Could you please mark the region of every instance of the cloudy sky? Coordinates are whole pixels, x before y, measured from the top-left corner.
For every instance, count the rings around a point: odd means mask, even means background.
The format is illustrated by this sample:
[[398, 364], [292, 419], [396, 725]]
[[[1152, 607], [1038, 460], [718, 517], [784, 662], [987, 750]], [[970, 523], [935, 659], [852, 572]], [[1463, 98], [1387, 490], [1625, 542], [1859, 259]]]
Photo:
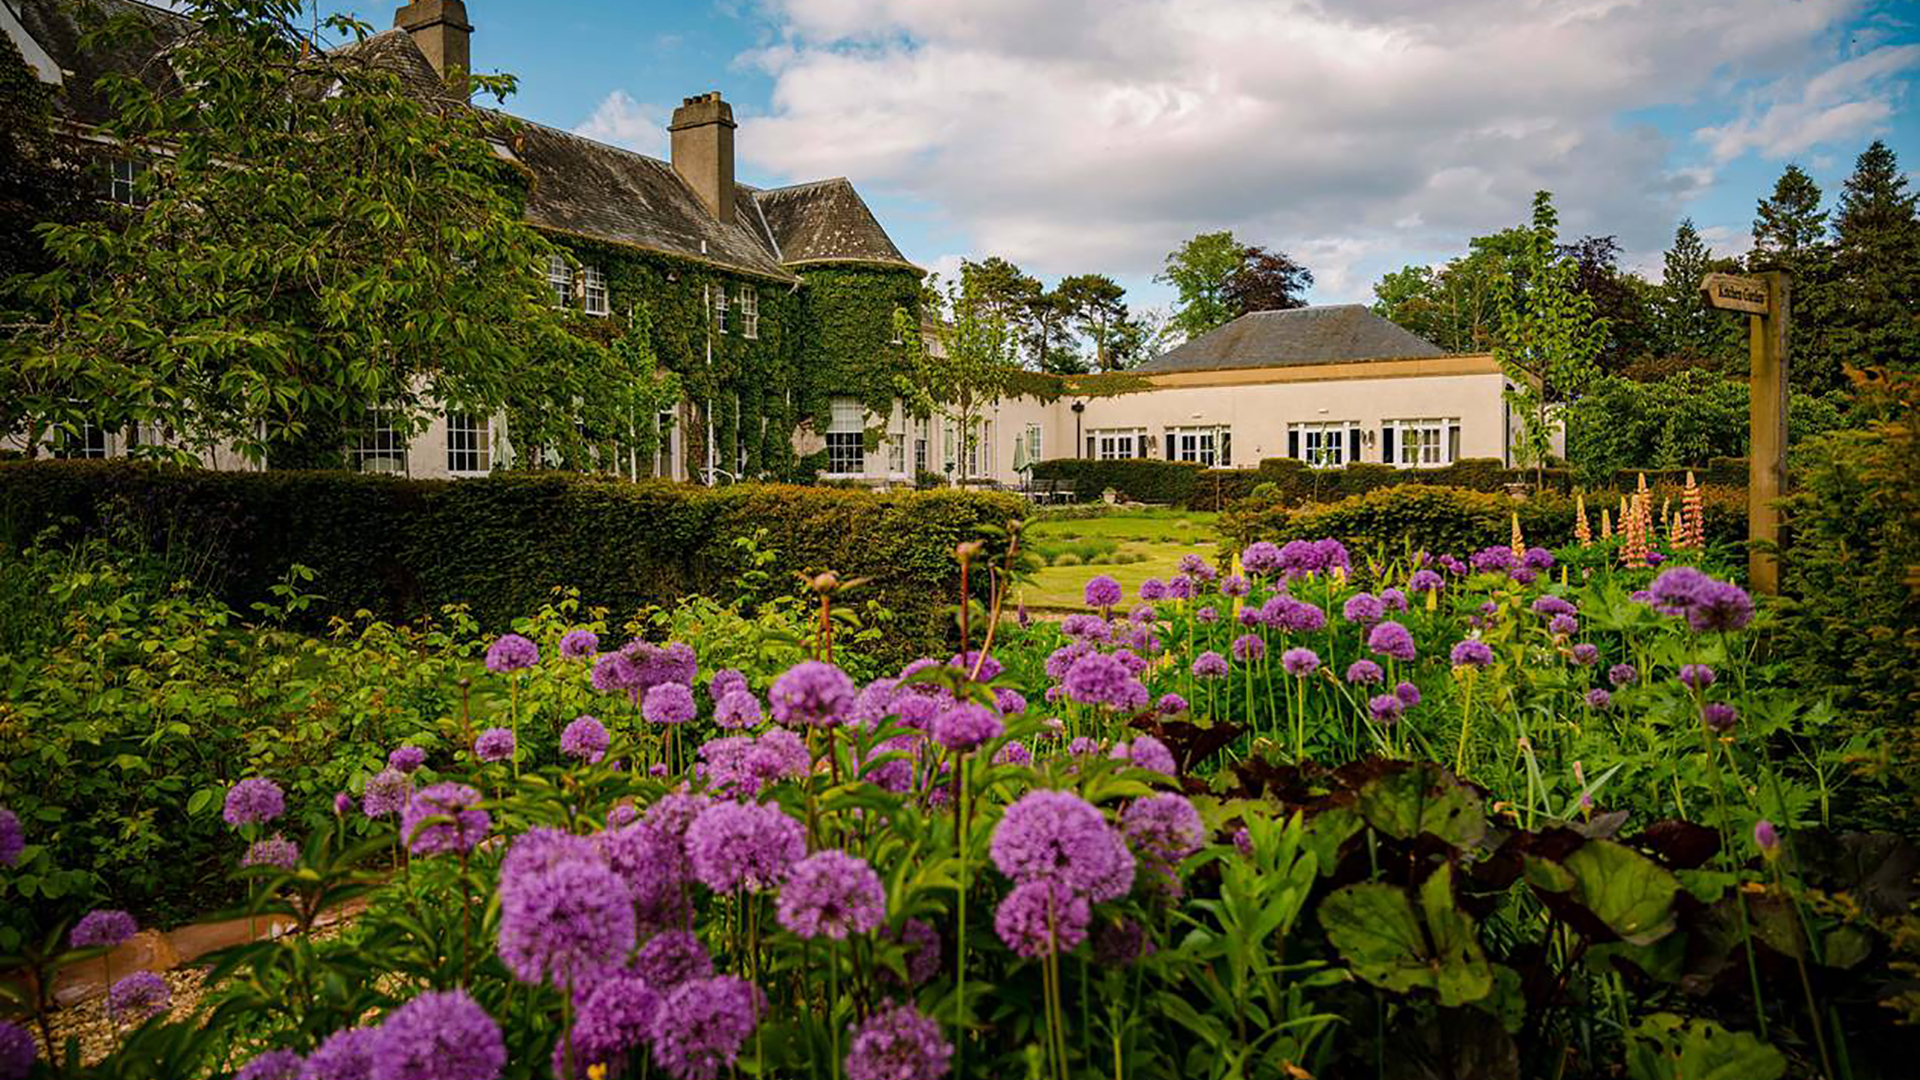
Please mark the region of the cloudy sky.
[[[1690, 214], [1719, 251], [1744, 251], [1755, 204], [1788, 160], [1801, 162], [1832, 194], [1871, 138], [1887, 138], [1909, 170], [1920, 169], [1920, 121], [1912, 95], [1920, 69], [1920, 5], [1908, 0], [732, 0], [634, 3], [617, 0], [469, 0], [475, 67], [518, 74], [523, 90], [509, 108], [531, 118], [665, 157], [664, 118], [683, 95], [719, 88], [735, 106], [742, 178], [765, 185], [846, 174], [855, 181], [907, 255], [925, 267], [950, 270], [960, 258], [1000, 254], [1045, 277], [1096, 270], [1119, 277], [1142, 303], [1167, 299], [1151, 279], [1168, 250], [1196, 232], [1230, 228], [1243, 240], [1288, 251], [1316, 272], [1315, 303], [1365, 300], [1381, 272], [1458, 253], [1467, 238], [1523, 221], [1534, 189], [1553, 190], [1568, 234], [1615, 233], [1632, 265], [1654, 269], [1679, 217]], [[361, 2], [360, 16], [384, 28], [391, 8]]]

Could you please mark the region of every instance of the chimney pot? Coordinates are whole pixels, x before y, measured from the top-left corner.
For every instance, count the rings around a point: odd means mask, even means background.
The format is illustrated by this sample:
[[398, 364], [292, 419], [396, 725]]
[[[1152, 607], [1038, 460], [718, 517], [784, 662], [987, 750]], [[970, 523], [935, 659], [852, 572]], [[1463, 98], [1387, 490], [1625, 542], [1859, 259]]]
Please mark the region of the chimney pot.
[[470, 41], [472, 31], [463, 0], [414, 0], [396, 11], [393, 28], [406, 30], [438, 74], [462, 97], [467, 94], [467, 76], [471, 70]]
[[691, 187], [714, 218], [723, 223], [731, 223], [735, 217], [734, 132], [736, 126], [731, 109], [717, 90], [682, 99], [684, 104], [675, 110], [669, 125], [671, 163], [677, 174]]

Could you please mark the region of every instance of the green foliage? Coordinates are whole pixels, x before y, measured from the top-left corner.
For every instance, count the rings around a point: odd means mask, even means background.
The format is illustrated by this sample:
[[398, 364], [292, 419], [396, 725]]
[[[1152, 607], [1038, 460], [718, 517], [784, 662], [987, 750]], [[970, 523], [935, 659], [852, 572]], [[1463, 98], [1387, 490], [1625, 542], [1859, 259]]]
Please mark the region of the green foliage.
[[1374, 312], [1451, 352], [1484, 352], [1492, 350], [1499, 323], [1495, 299], [1500, 279], [1530, 241], [1527, 229], [1514, 228], [1489, 236], [1472, 238], [1467, 254], [1455, 258], [1440, 267], [1408, 266], [1384, 276], [1375, 286]]
[[[1591, 485], [1608, 483], [1617, 473], [1635, 469], [1669, 470], [1705, 466], [1713, 459], [1745, 457], [1749, 431], [1749, 382], [1743, 378], [1726, 378], [1701, 368], [1690, 368], [1661, 380], [1639, 381], [1613, 376], [1601, 377], [1567, 412], [1568, 455], [1581, 482]], [[1788, 395], [1789, 451], [1797, 454], [1806, 441], [1846, 424], [1848, 402], [1838, 395], [1815, 396], [1795, 390]]]
[[[949, 283], [943, 295], [936, 282], [929, 284], [925, 304], [950, 316], [936, 331], [938, 341], [922, 342], [917, 323], [897, 313], [898, 333], [907, 346], [908, 365], [895, 379], [894, 390], [911, 416], [935, 418], [937, 429], [950, 425], [959, 433], [960, 443], [955, 458], [957, 483], [968, 482], [967, 463], [979, 445], [984, 412], [1012, 392], [1014, 376], [1018, 373], [1009, 324], [999, 315], [996, 303], [969, 292], [966, 286]], [[891, 413], [891, 402], [881, 414]]]
[[1494, 298], [1500, 321], [1493, 351], [1508, 380], [1503, 394], [1522, 420], [1522, 431], [1515, 448], [1519, 464], [1542, 467], [1551, 453], [1553, 432], [1561, 425], [1550, 406], [1579, 399], [1598, 372], [1594, 363], [1605, 338], [1606, 323], [1596, 315], [1593, 298], [1577, 287], [1578, 266], [1556, 247], [1557, 217], [1548, 191], [1535, 194], [1532, 225], [1525, 246], [1499, 279]]
[[1228, 284], [1244, 262], [1244, 247], [1229, 230], [1196, 235], [1166, 257], [1164, 268], [1155, 280], [1172, 285], [1178, 293], [1178, 305], [1172, 317], [1173, 326], [1190, 341], [1227, 322], [1238, 315], [1227, 295]]

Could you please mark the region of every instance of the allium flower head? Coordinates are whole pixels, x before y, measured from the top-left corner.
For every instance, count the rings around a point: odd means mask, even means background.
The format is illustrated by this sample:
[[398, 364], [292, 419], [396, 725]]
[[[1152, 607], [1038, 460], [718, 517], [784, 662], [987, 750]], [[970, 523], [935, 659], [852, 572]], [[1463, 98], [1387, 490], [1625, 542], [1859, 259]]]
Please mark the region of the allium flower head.
[[[267, 1050], [253, 1058], [235, 1075], [235, 1080], [300, 1080], [304, 1060], [297, 1052], [287, 1049]], [[4, 1068], [0, 1068], [0, 1076], [7, 1075]]]
[[12, 868], [17, 865], [25, 846], [24, 833], [17, 815], [10, 809], [0, 808], [0, 867]]
[[1414, 683], [1407, 681], [1400, 681], [1395, 688], [1394, 695], [1407, 709], [1418, 705], [1422, 699], [1420, 691]]
[[1219, 611], [1211, 605], [1201, 607], [1195, 611], [1194, 617], [1197, 622], [1204, 625], [1211, 625], [1217, 622], [1219, 618]]
[[663, 682], [648, 688], [643, 696], [642, 717], [651, 723], [667, 725], [681, 724], [693, 720], [697, 714], [697, 707], [692, 692], [687, 685], [675, 682]]
[[1164, 868], [1170, 868], [1200, 849], [1205, 839], [1205, 829], [1199, 814], [1188, 800], [1180, 794], [1165, 792], [1135, 800], [1122, 816], [1122, 832], [1136, 854]]
[[1105, 919], [1094, 936], [1094, 961], [1104, 967], [1125, 967], [1154, 952], [1154, 945], [1144, 925], [1136, 918]]
[[1017, 691], [1003, 686], [994, 691], [996, 706], [1003, 716], [1012, 716], [1024, 713], [1028, 707], [1028, 702], [1024, 696]]
[[1404, 625], [1393, 621], [1386, 621], [1374, 626], [1367, 635], [1367, 648], [1374, 653], [1405, 662], [1415, 659], [1417, 652], [1413, 637]]
[[1408, 581], [1408, 591], [1416, 593], [1436, 592], [1444, 589], [1444, 581], [1438, 573], [1428, 569], [1421, 569], [1413, 572]]
[[930, 732], [934, 739], [950, 751], [965, 752], [1002, 735], [1005, 726], [990, 710], [974, 702], [964, 702], [944, 710], [934, 721]]
[[1630, 685], [1637, 681], [1638, 674], [1633, 664], [1619, 663], [1609, 668], [1608, 673], [1609, 681], [1617, 688]]
[[1366, 659], [1357, 659], [1347, 669], [1344, 676], [1347, 683], [1353, 685], [1364, 685], [1380, 683], [1384, 677], [1383, 669], [1374, 661]]
[[151, 971], [142, 970], [133, 973], [115, 982], [108, 992], [107, 1007], [108, 1014], [117, 1019], [142, 1020], [166, 1011], [170, 1005], [171, 989], [161, 976]]
[[279, 786], [271, 780], [263, 777], [250, 777], [235, 784], [228, 792], [224, 804], [223, 817], [228, 825], [236, 827], [249, 824], [261, 824], [277, 819], [285, 812], [284, 794]]
[[730, 976], [720, 976], [684, 983], [666, 996], [656, 1015], [652, 1033], [654, 1062], [677, 1080], [713, 1080], [736, 1062], [742, 1044], [753, 1032], [765, 1007], [762, 993], [749, 982]]
[[1598, 661], [1600, 653], [1598, 646], [1591, 643], [1584, 642], [1573, 645], [1570, 652], [1573, 662], [1581, 666], [1590, 666]]
[[948, 660], [948, 666], [967, 673], [972, 673], [977, 665], [979, 669], [977, 677], [979, 681], [990, 681], [999, 677], [1006, 669], [1001, 662], [989, 654], [983, 658], [979, 650], [970, 650], [964, 654], [957, 654]]
[[726, 693], [715, 706], [714, 719], [717, 726], [730, 729], [741, 729], [753, 727], [761, 721], [762, 713], [759, 701], [753, 694], [744, 689], [736, 689]]
[[1192, 663], [1192, 672], [1196, 677], [1205, 679], [1225, 677], [1229, 671], [1228, 661], [1220, 653], [1210, 650], [1206, 650], [1199, 654]]
[[1109, 654], [1090, 652], [1074, 660], [1065, 677], [1064, 684], [1069, 697], [1082, 704], [1101, 705], [1114, 703], [1122, 686], [1131, 676], [1122, 662]]
[[1551, 551], [1540, 547], [1533, 547], [1526, 550], [1521, 559], [1522, 566], [1537, 571], [1545, 571], [1550, 569], [1557, 563]]
[[501, 865], [499, 875], [499, 889], [503, 894], [518, 888], [520, 884], [564, 863], [574, 861], [605, 862], [592, 839], [547, 826], [537, 826], [514, 838]]
[[715, 671], [708, 685], [709, 696], [716, 705], [728, 694], [737, 690], [747, 690], [749, 686], [748, 681], [742, 672], [731, 668]]
[[510, 729], [495, 727], [483, 731], [475, 738], [473, 750], [476, 758], [483, 762], [498, 762], [510, 760], [514, 756], [516, 740], [514, 734]]
[[[882, 930], [882, 937], [903, 944], [907, 954], [905, 960], [908, 985], [917, 987], [932, 978], [940, 971], [941, 945], [940, 937], [931, 925], [917, 918], [908, 918], [897, 933], [890, 929]], [[882, 972], [882, 979], [898, 982], [889, 969]]]
[[1002, 874], [1016, 881], [1057, 880], [1076, 892], [1102, 892], [1113, 887], [1123, 874], [1131, 885], [1133, 858], [1098, 809], [1070, 792], [1039, 789], [1028, 792], [1009, 807], [995, 829], [990, 845], [990, 856]]
[[1563, 614], [1553, 616], [1549, 622], [1548, 629], [1550, 633], [1556, 637], [1570, 637], [1579, 631], [1579, 622], [1576, 616]]
[[1574, 604], [1559, 596], [1551, 594], [1544, 594], [1534, 600], [1529, 609], [1544, 618], [1551, 618], [1562, 615], [1577, 615], [1577, 608]]
[[24, 1028], [7, 1020], [0, 1020], [0, 1080], [24, 1080], [32, 1070], [37, 1060], [37, 1044], [32, 1035]]
[[301, 850], [294, 842], [277, 833], [272, 836], [254, 841], [243, 855], [240, 865], [244, 868], [269, 867], [290, 871], [298, 865]]
[[561, 656], [570, 659], [581, 659], [591, 657], [599, 651], [599, 638], [593, 631], [585, 629], [575, 629], [567, 632], [560, 640], [559, 651]]
[[[591, 763], [598, 763], [604, 756], [610, 744], [610, 738], [603, 724], [591, 715], [582, 715], [569, 723], [562, 733], [560, 741], [560, 750], [566, 756]], [[648, 693], [650, 701], [654, 692], [662, 688], [656, 687]]]
[[774, 718], [781, 723], [793, 726], [829, 727], [839, 723], [852, 708], [857, 694], [852, 680], [839, 667], [819, 661], [804, 661], [791, 668], [776, 680], [769, 694]]
[[776, 805], [720, 801], [702, 810], [687, 829], [687, 843], [695, 878], [715, 892], [726, 893], [740, 886], [756, 892], [774, 886], [781, 880], [791, 865], [805, 855], [805, 835], [803, 827]]
[[1511, 580], [1522, 585], [1531, 585], [1536, 581], [1539, 572], [1529, 567], [1519, 566], [1509, 571], [1508, 575]]
[[502, 961], [519, 981], [560, 987], [577, 986], [622, 962], [634, 946], [637, 924], [631, 894], [625, 882], [598, 858], [569, 858], [548, 868], [516, 876], [510, 887], [502, 888], [498, 948]]
[[106, 909], [96, 909], [83, 916], [70, 932], [70, 944], [72, 948], [111, 947], [118, 945], [133, 937], [138, 931], [137, 924], [132, 915], [122, 910]]
[[320, 1044], [307, 1058], [299, 1075], [301, 1080], [367, 1080], [372, 1075], [373, 1061], [378, 1049], [379, 1034], [376, 1028], [355, 1027], [336, 1031]]
[[1150, 578], [1143, 582], [1138, 591], [1138, 596], [1142, 601], [1153, 602], [1159, 601], [1167, 598], [1166, 585], [1162, 580]]
[[1281, 666], [1287, 674], [1297, 678], [1302, 678], [1312, 675], [1319, 667], [1321, 662], [1319, 656], [1314, 650], [1304, 647], [1297, 647], [1286, 650], [1281, 657]]
[[1031, 959], [1044, 957], [1059, 952], [1070, 952], [1086, 939], [1092, 911], [1086, 895], [1072, 890], [1057, 880], [1034, 880], [1017, 885], [1001, 902], [996, 910], [994, 924], [998, 936], [1016, 954]]
[[1369, 699], [1368, 705], [1369, 711], [1375, 721], [1384, 724], [1391, 724], [1399, 719], [1405, 708], [1404, 703], [1394, 694], [1380, 694]]
[[1664, 571], [1655, 578], [1649, 589], [1654, 607], [1663, 613], [1671, 615], [1683, 613], [1694, 604], [1701, 591], [1715, 584], [1712, 578], [1696, 568], [1688, 566], [1679, 566]]
[[1716, 734], [1723, 734], [1732, 729], [1738, 721], [1738, 714], [1732, 705], [1720, 702], [1709, 702], [1702, 706], [1701, 713], [1702, 721], [1709, 730]]
[[1269, 541], [1258, 541], [1245, 548], [1241, 556], [1241, 564], [1247, 573], [1256, 576], [1271, 573], [1281, 568], [1281, 550]]
[[1493, 654], [1491, 648], [1482, 640], [1470, 638], [1458, 642], [1451, 651], [1450, 660], [1455, 667], [1466, 667], [1483, 668], [1493, 663]]
[[673, 989], [686, 982], [711, 977], [714, 971], [713, 960], [693, 931], [683, 929], [664, 931], [653, 936], [640, 950], [634, 961], [634, 970], [651, 985], [664, 991]]
[[1732, 631], [1742, 629], [1750, 623], [1754, 612], [1753, 602], [1749, 594], [1738, 586], [1728, 582], [1710, 581], [1695, 592], [1693, 603], [1684, 611], [1689, 625], [1696, 632]]
[[1587, 691], [1585, 695], [1586, 704], [1592, 709], [1603, 710], [1609, 707], [1611, 703], [1611, 695], [1605, 688], [1596, 687]]
[[462, 989], [423, 992], [390, 1014], [378, 1030], [371, 1080], [497, 1080], [506, 1064], [507, 1054], [499, 1025]]
[[1348, 598], [1343, 607], [1343, 616], [1347, 621], [1365, 626], [1370, 626], [1384, 618], [1385, 606], [1381, 600], [1370, 593], [1360, 592]]
[[485, 838], [491, 826], [490, 813], [478, 807], [482, 797], [477, 790], [464, 784], [444, 782], [421, 789], [408, 803], [402, 814], [401, 834], [413, 855], [424, 856], [445, 853], [461, 854], [469, 852]]
[[1232, 598], [1239, 598], [1247, 596], [1251, 590], [1251, 586], [1245, 577], [1236, 574], [1226, 576], [1221, 582], [1220, 590], [1223, 595]]
[[1132, 741], [1128, 748], [1127, 757], [1137, 767], [1174, 777], [1178, 769], [1171, 751], [1158, 739], [1153, 736], [1143, 734]]
[[1123, 601], [1124, 593], [1117, 580], [1108, 575], [1097, 575], [1087, 582], [1084, 589], [1083, 599], [1088, 607], [1105, 609], [1117, 605]]
[[1471, 557], [1470, 561], [1474, 570], [1481, 572], [1507, 572], [1517, 566], [1518, 560], [1509, 546], [1493, 546], [1482, 550]]
[[406, 774], [388, 767], [368, 779], [362, 796], [362, 809], [366, 816], [375, 819], [399, 813], [405, 807], [410, 786]]
[[[659, 989], [640, 976], [614, 973], [578, 995], [578, 1006], [570, 1035], [556, 1040], [554, 1076], [559, 1080], [587, 1080], [594, 1065], [608, 1069], [607, 1076], [616, 1075], [630, 1053], [645, 1048], [663, 998]], [[575, 1057], [571, 1065], [564, 1060], [569, 1044]]]
[[485, 664], [489, 671], [503, 674], [530, 668], [538, 663], [539, 655], [537, 646], [530, 640], [522, 635], [510, 633], [501, 636], [490, 645], [486, 653]]
[[1188, 702], [1179, 694], [1170, 692], [1162, 695], [1157, 701], [1156, 706], [1158, 712], [1163, 715], [1174, 715], [1188, 711], [1190, 707]]
[[1244, 634], [1236, 638], [1232, 644], [1232, 651], [1235, 659], [1243, 664], [1250, 664], [1265, 657], [1267, 650], [1266, 641], [1257, 634]]
[[845, 1064], [847, 1080], [936, 1080], [949, 1074], [953, 1048], [944, 1038], [939, 1024], [909, 1003], [883, 1007], [854, 1028]]
[[827, 937], [838, 939], [875, 930], [884, 922], [886, 911], [885, 893], [878, 875], [865, 860], [831, 848], [811, 855], [793, 865], [781, 890], [776, 913], [781, 926], [803, 938]]
[[1686, 687], [1697, 690], [1703, 690], [1716, 682], [1718, 676], [1712, 667], [1702, 664], [1686, 664], [1680, 669], [1679, 680]]

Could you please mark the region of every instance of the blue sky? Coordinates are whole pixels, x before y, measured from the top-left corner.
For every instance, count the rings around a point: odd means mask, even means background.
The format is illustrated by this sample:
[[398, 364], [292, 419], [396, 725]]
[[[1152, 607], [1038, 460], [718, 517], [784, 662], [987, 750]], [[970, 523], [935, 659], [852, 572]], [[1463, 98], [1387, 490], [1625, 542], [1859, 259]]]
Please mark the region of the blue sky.
[[[512, 71], [522, 82], [511, 112], [664, 157], [664, 118], [683, 96], [718, 88], [735, 106], [742, 179], [768, 185], [845, 174], [853, 179], [904, 252], [922, 266], [949, 271], [962, 259], [1001, 253], [1046, 278], [1093, 270], [1119, 277], [1138, 304], [1165, 304], [1169, 294], [1150, 280], [1165, 252], [1195, 232], [1217, 229], [1291, 253], [1318, 274], [1315, 303], [1366, 300], [1380, 272], [1457, 253], [1469, 237], [1522, 221], [1533, 189], [1553, 189], [1568, 233], [1616, 233], [1632, 266], [1653, 270], [1679, 216], [1691, 215], [1719, 251], [1744, 251], [1755, 204], [1790, 159], [1802, 163], [1832, 196], [1869, 140], [1884, 137], [1910, 170], [1920, 168], [1920, 125], [1912, 94], [1920, 65], [1920, 4], [1874, 0], [1171, 0], [741, 0], [623, 3], [606, 0], [468, 0], [476, 69]], [[390, 26], [392, 6], [364, 3], [349, 9], [378, 28]]]

